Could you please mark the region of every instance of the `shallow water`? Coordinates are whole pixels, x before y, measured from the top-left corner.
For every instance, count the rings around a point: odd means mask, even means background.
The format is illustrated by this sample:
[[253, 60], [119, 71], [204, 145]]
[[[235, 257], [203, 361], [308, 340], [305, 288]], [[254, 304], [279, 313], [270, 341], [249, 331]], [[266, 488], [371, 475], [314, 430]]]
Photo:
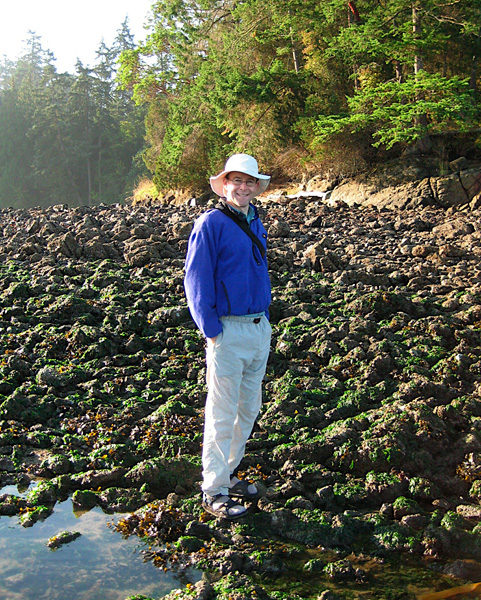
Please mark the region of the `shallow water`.
[[354, 554], [341, 557], [337, 552], [321, 549], [309, 549], [302, 557], [300, 564], [304, 564], [306, 558], [313, 559], [320, 559], [326, 564], [345, 558], [356, 568], [362, 569], [366, 576], [364, 582], [331, 580], [313, 572], [301, 572], [298, 567], [275, 580], [275, 589], [287, 593], [297, 594], [302, 597], [317, 598], [322, 591], [329, 589], [337, 597], [349, 600], [424, 600], [440, 600], [449, 598], [453, 600], [466, 600], [470, 598], [481, 598], [481, 588], [467, 595], [462, 595], [461, 586], [463, 582], [441, 572], [434, 562], [413, 556], [405, 555], [394, 555], [388, 558], [377, 559], [366, 555], [358, 555]]
[[[141, 594], [149, 597], [158, 598], [188, 582], [200, 580], [200, 574], [193, 572], [178, 575], [160, 570], [150, 562], [144, 562], [140, 550], [148, 548], [134, 536], [127, 540], [107, 526], [118, 519], [119, 515], [105, 514], [99, 507], [83, 513], [74, 513], [71, 499], [56, 504], [52, 515], [28, 528], [21, 527], [18, 517], [0, 516], [0, 599], [7, 600], [124, 600], [130, 595]], [[81, 532], [81, 537], [53, 551], [45, 545], [49, 538], [65, 530]], [[0, 492], [20, 495], [17, 487], [5, 487]]]

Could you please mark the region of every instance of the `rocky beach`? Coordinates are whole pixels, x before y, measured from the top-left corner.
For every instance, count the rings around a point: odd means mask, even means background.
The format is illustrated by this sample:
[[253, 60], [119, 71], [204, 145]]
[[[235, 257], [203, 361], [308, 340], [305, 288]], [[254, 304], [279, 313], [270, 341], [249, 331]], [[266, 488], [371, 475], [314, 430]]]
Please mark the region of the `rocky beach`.
[[[193, 565], [205, 572], [202, 580], [171, 592], [165, 599], [236, 600], [389, 598], [403, 600], [420, 598], [422, 593], [481, 582], [481, 214], [478, 184], [481, 172], [460, 162], [458, 171], [442, 177], [416, 171], [402, 186], [391, 178], [389, 192], [372, 181], [355, 188], [316, 181], [299, 193], [271, 192], [257, 201], [267, 231], [273, 298], [270, 314], [273, 331], [272, 350], [266, 375], [263, 408], [250, 440], [243, 465], [244, 476], [261, 483], [266, 493], [245, 519], [235, 523], [209, 518], [200, 507], [200, 458], [205, 392], [204, 342], [190, 318], [183, 291], [183, 267], [188, 238], [194, 220], [213, 200], [76, 207], [61, 205], [39, 209], [0, 209], [0, 515], [17, 517], [25, 528], [49, 517], [57, 502], [68, 497], [83, 511], [98, 505], [105, 511], [126, 513], [114, 526], [123, 535], [150, 538], [151, 548], [146, 557], [162, 569], [180, 569]], [[428, 574], [413, 582], [400, 575], [386, 583], [385, 574], [393, 563], [414, 564]], [[28, 486], [31, 481], [40, 481], [25, 497], [1, 492], [6, 485]], [[66, 532], [54, 544], [70, 543], [76, 532]]]

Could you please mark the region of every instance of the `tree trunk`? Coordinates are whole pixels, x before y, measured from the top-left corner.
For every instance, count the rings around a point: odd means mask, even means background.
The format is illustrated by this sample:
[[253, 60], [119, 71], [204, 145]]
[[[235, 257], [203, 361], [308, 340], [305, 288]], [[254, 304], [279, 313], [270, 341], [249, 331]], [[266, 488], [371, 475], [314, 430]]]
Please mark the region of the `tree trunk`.
[[[294, 67], [296, 74], [299, 73], [300, 65], [299, 59], [299, 55], [294, 39], [292, 31], [292, 25], [290, 28], [290, 36], [292, 51], [293, 61]], [[289, 16], [291, 16], [291, 11], [289, 8]]]
[[474, 55], [472, 58], [471, 70], [470, 83], [470, 88], [475, 91], [477, 91], [477, 73], [478, 69], [479, 59], [477, 55]]
[[[360, 17], [354, 2], [348, 2], [348, 26], [352, 26], [355, 23], [360, 21]], [[358, 65], [353, 63], [354, 87], [355, 91], [359, 90], [359, 80], [357, 75], [358, 71]]]
[[72, 187], [72, 191], [76, 195], [79, 206], [82, 204], [82, 199], [76, 184], [75, 179], [69, 165], [67, 157], [67, 152], [65, 146], [59, 126], [59, 122], [57, 113], [55, 111], [55, 122], [56, 134], [57, 140], [62, 151], [63, 156], [65, 160], [65, 167], [69, 177]]
[[102, 201], [102, 165], [101, 161], [102, 153], [101, 140], [101, 136], [99, 133], [98, 142], [98, 202], [101, 203]]
[[88, 205], [90, 208], [91, 204], [91, 193], [92, 189], [91, 174], [90, 155], [88, 155], [87, 158], [87, 170], [88, 190]]
[[395, 72], [396, 80], [398, 83], [402, 83], [403, 81], [402, 66], [400, 61], [396, 59], [395, 64]]
[[[412, 9], [412, 24], [413, 35], [416, 40], [421, 37], [421, 17], [417, 6], [413, 4]], [[419, 48], [416, 48], [416, 54], [414, 60], [414, 73], [417, 75], [423, 68], [423, 58]]]
[[91, 160], [90, 143], [90, 113], [89, 108], [87, 108], [86, 121], [86, 131], [87, 161], [87, 172], [88, 194], [88, 206], [90, 207], [92, 203], [92, 192], [91, 169], [91, 165], [90, 158]]
[[[412, 4], [412, 26], [413, 36], [417, 41], [421, 36], [421, 16], [417, 4]], [[422, 153], [427, 152], [431, 149], [431, 141], [427, 135], [419, 139], [416, 145], [416, 150]], [[414, 61], [414, 72], [415, 76], [419, 75], [423, 69], [423, 57], [420, 50], [417, 46]], [[416, 125], [427, 130], [428, 123], [426, 114], [419, 114], [416, 119]], [[417, 97], [417, 101], [424, 101], [424, 95], [421, 91]]]
[[298, 52], [295, 46], [294, 47], [294, 42], [292, 42], [292, 51], [294, 67], [296, 74], [299, 73], [299, 57]]
[[352, 14], [352, 18], [353, 18], [355, 22], [360, 22], [361, 20], [357, 7], [354, 1], [349, 1], [348, 4], [349, 9]]

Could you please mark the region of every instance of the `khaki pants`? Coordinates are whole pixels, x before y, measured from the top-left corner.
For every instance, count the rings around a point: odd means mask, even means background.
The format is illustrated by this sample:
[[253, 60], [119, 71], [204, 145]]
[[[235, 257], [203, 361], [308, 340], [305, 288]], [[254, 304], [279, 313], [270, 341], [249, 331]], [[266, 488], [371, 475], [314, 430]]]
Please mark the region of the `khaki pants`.
[[217, 337], [214, 344], [208, 341], [206, 353], [208, 393], [205, 410], [205, 421], [202, 459], [203, 465], [203, 492], [211, 496], [221, 493], [227, 495], [230, 476], [240, 463], [244, 455], [245, 446], [261, 407], [261, 386], [265, 371], [270, 349], [271, 329], [268, 319], [264, 316], [249, 315], [222, 317], [223, 331]]

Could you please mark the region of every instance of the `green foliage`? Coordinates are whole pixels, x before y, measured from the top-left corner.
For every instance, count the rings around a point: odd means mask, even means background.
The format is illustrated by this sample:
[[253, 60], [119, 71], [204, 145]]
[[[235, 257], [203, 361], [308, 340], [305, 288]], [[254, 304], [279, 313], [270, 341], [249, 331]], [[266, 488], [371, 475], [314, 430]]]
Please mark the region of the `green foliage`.
[[[155, 182], [161, 188], [184, 185], [192, 187], [205, 182], [206, 176], [223, 162], [227, 153], [245, 151], [255, 154], [263, 168], [272, 165], [275, 156], [298, 138], [293, 126], [303, 110], [305, 91], [310, 85], [303, 72], [296, 72], [293, 55], [296, 39], [294, 11], [305, 11], [304, 5], [293, 1], [286, 3], [274, 2], [267, 5], [256, 0], [237, 4], [228, 3], [221, 5], [214, 1], [194, 2], [187, 0], [172, 2], [166, 0], [154, 6], [154, 26], [143, 47], [136, 53], [125, 53], [121, 58], [121, 76], [126, 87], [131, 87], [137, 101], [148, 103], [155, 93], [156, 99], [149, 109], [152, 116], [148, 136], [160, 125], [162, 130], [156, 151]], [[160, 124], [155, 114], [168, 117]], [[154, 157], [149, 151], [148, 156], [151, 165]], [[153, 55], [157, 58], [152, 62], [147, 59]]]
[[32, 34], [26, 54], [17, 62], [0, 64], [0, 203], [12, 206], [64, 203], [84, 204], [119, 201], [130, 194], [138, 178], [150, 170], [156, 189], [183, 188], [196, 192], [204, 189], [209, 175], [221, 168], [227, 156], [237, 151], [254, 153], [262, 170], [281, 176], [297, 176], [301, 170], [329, 169], [341, 175], [359, 171], [382, 157], [429, 141], [435, 136], [476, 136], [479, 125], [478, 67], [481, 48], [479, 33], [479, 0], [450, 3], [365, 0], [355, 18], [343, 1], [288, 0], [225, 2], [214, 0], [160, 0], [154, 3], [146, 40], [135, 46], [125, 23], [111, 49], [101, 45], [96, 66], [89, 69], [78, 63], [76, 75], [56, 73], [53, 57], [42, 49], [38, 37]]
[[[365, 87], [348, 100], [349, 114], [345, 115], [320, 116], [315, 123], [315, 134], [312, 142], [313, 146], [325, 143], [331, 138], [341, 133], [369, 133], [375, 140], [373, 146], [383, 145], [388, 149], [397, 144], [411, 144], [427, 136], [453, 131], [464, 132], [472, 129], [473, 122], [479, 115], [467, 80], [462, 80], [457, 77], [447, 78], [440, 75], [423, 72], [403, 82], [390, 81], [377, 84], [372, 87]], [[423, 115], [427, 120], [420, 119]]]
[[[241, 148], [250, 150], [253, 146], [267, 164], [272, 163], [272, 152], [279, 151], [279, 137], [283, 147], [302, 144], [309, 155], [320, 156], [335, 152], [344, 153], [350, 142], [360, 158], [369, 153], [369, 146], [388, 148], [411, 145], [429, 136], [444, 133], [472, 131], [477, 125], [477, 105], [468, 79], [473, 80], [468, 58], [478, 52], [474, 26], [478, 9], [475, 2], [468, 2], [462, 7], [451, 8], [431, 1], [417, 7], [415, 16], [412, 3], [396, 0], [381, 4], [369, 2], [363, 4], [360, 22], [346, 20], [345, 3], [273, 3], [267, 8], [252, 0], [225, 12], [216, 23], [216, 34], [203, 39], [209, 49], [201, 65], [197, 79], [209, 93], [199, 93], [207, 102], [204, 106], [216, 113], [217, 154], [220, 147], [224, 153]], [[219, 131], [230, 137], [223, 142], [218, 136]], [[253, 117], [254, 129], [246, 117]], [[468, 46], [470, 52], [459, 58]], [[200, 27], [197, 34], [206, 32]], [[440, 48], [450, 49], [443, 54]]]
[[115, 63], [121, 51], [133, 43], [125, 23], [112, 48], [108, 49], [103, 44], [98, 52], [98, 63], [92, 68], [85, 68], [78, 62], [76, 75], [57, 72], [53, 63], [53, 57], [42, 49], [38, 36], [33, 33], [27, 42], [28, 52], [16, 62], [8, 65], [8, 69], [0, 65], [0, 206], [26, 207], [68, 203], [74, 205], [119, 202], [131, 194], [137, 178], [146, 170], [133, 160], [143, 146], [144, 123], [143, 118], [144, 111], [133, 103], [129, 93], [120, 89], [116, 81]]

